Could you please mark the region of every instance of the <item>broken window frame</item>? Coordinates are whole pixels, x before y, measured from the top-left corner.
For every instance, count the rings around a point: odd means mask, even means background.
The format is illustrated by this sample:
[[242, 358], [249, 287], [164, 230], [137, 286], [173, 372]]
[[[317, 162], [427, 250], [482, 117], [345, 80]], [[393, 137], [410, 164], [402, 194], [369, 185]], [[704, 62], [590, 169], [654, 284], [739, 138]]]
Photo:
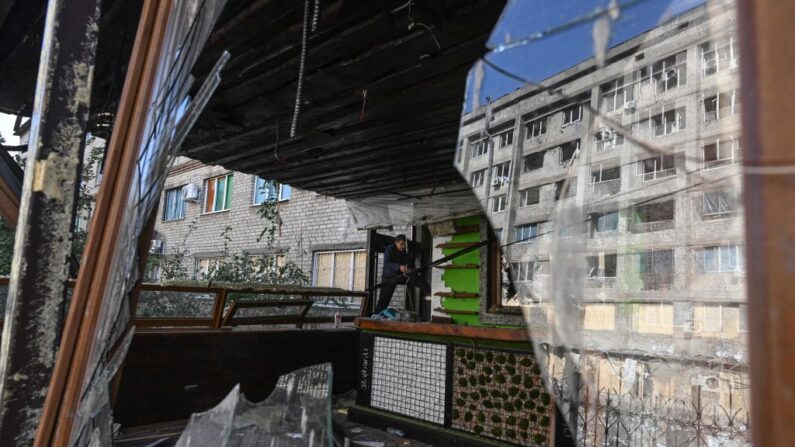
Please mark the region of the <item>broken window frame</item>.
[[[703, 123], [711, 123], [727, 117], [736, 115], [739, 111], [739, 97], [735, 88], [728, 92], [719, 92], [709, 97], [705, 98], [702, 102]], [[722, 105], [727, 102], [729, 105]], [[709, 105], [714, 103], [714, 107]]]
[[488, 154], [489, 150], [489, 139], [485, 137], [481, 138], [475, 139], [470, 139], [469, 145], [471, 146], [470, 151], [470, 156], [472, 159], [479, 158]]
[[491, 204], [490, 208], [492, 213], [496, 213], [505, 211], [507, 206], [507, 194], [503, 194], [501, 195], [495, 196], [491, 198]]
[[665, 93], [679, 87], [686, 85], [686, 75], [687, 69], [686, 64], [687, 50], [683, 50], [659, 60], [651, 65], [651, 76], [656, 86], [655, 91], [659, 94]]
[[739, 64], [738, 59], [738, 48], [736, 39], [733, 37], [729, 37], [727, 42], [724, 38], [722, 41], [709, 40], [698, 45], [701, 57], [702, 77], [706, 78], [720, 72], [730, 69], [737, 68]]
[[[673, 285], [676, 265], [674, 257], [674, 250], [670, 248], [662, 249], [649, 249], [638, 252], [638, 272], [643, 282], [642, 290], [665, 290], [670, 289]], [[658, 263], [657, 260], [661, 260], [665, 263]]]
[[570, 177], [569, 182], [568, 191], [567, 189], [565, 196], [562, 196], [562, 192], [566, 179], [560, 180], [551, 184], [554, 188], [554, 200], [556, 201], [567, 198], [575, 197], [577, 192], [577, 177]]
[[573, 159], [575, 154], [580, 148], [580, 139], [575, 139], [562, 144], [559, 147], [559, 162], [561, 165], [565, 165]]
[[520, 197], [518, 207], [525, 207], [537, 205], [540, 203], [540, 186], [534, 186], [519, 191]]
[[[702, 170], [710, 170], [733, 165], [738, 163], [741, 159], [740, 139], [736, 137], [726, 137], [722, 138], [718, 137], [713, 142], [703, 144], [701, 149], [702, 157]], [[708, 151], [714, 150], [714, 158], [708, 160]]]
[[[600, 164], [599, 168], [591, 171], [591, 184], [597, 184], [604, 183], [617, 180], [621, 181], [621, 170], [620, 166], [610, 166], [606, 167]], [[609, 173], [607, 172], [611, 173], [610, 178], [605, 179], [605, 173]], [[612, 177], [613, 172], [617, 173], [616, 177]]]
[[486, 168], [472, 172], [470, 180], [471, 185], [473, 188], [483, 186], [485, 182], [486, 172]]
[[217, 268], [220, 264], [222, 260], [222, 256], [204, 256], [202, 257], [196, 257], [194, 263], [194, 277], [198, 280], [206, 280], [212, 268]]
[[[738, 212], [738, 195], [736, 191], [726, 190], [715, 190], [713, 191], [705, 191], [702, 196], [702, 216], [717, 217], [721, 216], [728, 217]], [[709, 203], [708, 195], [712, 195], [716, 197], [711, 201], [716, 204], [717, 211], [711, 211], [707, 208], [713, 208]]]
[[596, 212], [589, 214], [588, 218], [591, 236], [592, 238], [595, 234], [602, 233], [613, 233], [618, 232], [620, 216], [618, 209], [613, 211]]
[[549, 116], [542, 117], [530, 120], [525, 123], [525, 139], [528, 140], [532, 138], [539, 138], [543, 135], [547, 133], [547, 129]]
[[[522, 174], [528, 173], [540, 169], [544, 168], [544, 160], [546, 151], [540, 151], [527, 154], [522, 156]], [[528, 160], [531, 160], [536, 163], [532, 164], [528, 163]]]
[[586, 276], [589, 279], [600, 279], [617, 278], [618, 268], [618, 255], [615, 253], [606, 253], [602, 252], [597, 254], [586, 256], [587, 273]]
[[620, 76], [604, 84], [600, 87], [603, 110], [606, 112], [612, 112], [618, 110], [623, 110], [625, 105], [635, 100], [635, 87], [636, 83], [633, 78], [638, 75], [636, 70], [632, 75]]
[[669, 200], [644, 204], [633, 207], [631, 211], [631, 216], [628, 227], [628, 232], [636, 234], [673, 229], [676, 215], [676, 202], [673, 198]]
[[509, 130], [502, 131], [498, 133], [494, 137], [494, 139], [497, 143], [497, 148], [501, 149], [512, 146], [513, 142], [514, 130], [512, 126]]
[[676, 133], [685, 129], [686, 127], [686, 109], [684, 106], [680, 106], [671, 110], [666, 111], [664, 107], [660, 113], [650, 117], [649, 120], [649, 126], [653, 131], [654, 137], [659, 137]]
[[582, 104], [578, 103], [565, 108], [561, 111], [562, 117], [562, 123], [561, 127], [565, 127], [576, 123], [582, 121], [583, 117], [583, 108]]
[[644, 182], [652, 181], [676, 175], [676, 159], [674, 154], [661, 154], [656, 156], [637, 161], [638, 162], [637, 176], [642, 176]]
[[511, 165], [511, 161], [506, 161], [492, 166], [491, 171], [491, 185], [493, 190], [499, 190], [504, 187], [507, 187], [510, 183]]
[[513, 275], [512, 280], [518, 283], [530, 283], [533, 281], [535, 272], [535, 266], [536, 262], [532, 261], [517, 261], [510, 264]]
[[595, 152], [604, 152], [620, 146], [623, 146], [625, 141], [624, 136], [620, 133], [606, 127], [601, 129], [594, 134]]

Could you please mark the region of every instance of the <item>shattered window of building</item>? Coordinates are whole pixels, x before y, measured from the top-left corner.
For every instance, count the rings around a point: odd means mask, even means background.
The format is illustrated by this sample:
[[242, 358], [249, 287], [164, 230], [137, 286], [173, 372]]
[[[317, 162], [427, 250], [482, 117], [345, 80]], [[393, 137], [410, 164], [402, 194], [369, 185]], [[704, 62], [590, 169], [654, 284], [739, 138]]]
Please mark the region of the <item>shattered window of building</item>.
[[525, 139], [537, 138], [546, 133], [547, 129], [547, 125], [548, 117], [544, 116], [546, 117], [537, 118], [527, 122], [525, 125]]
[[545, 151], [541, 151], [530, 154], [523, 157], [523, 173], [530, 172], [542, 168], [544, 163], [544, 157]]

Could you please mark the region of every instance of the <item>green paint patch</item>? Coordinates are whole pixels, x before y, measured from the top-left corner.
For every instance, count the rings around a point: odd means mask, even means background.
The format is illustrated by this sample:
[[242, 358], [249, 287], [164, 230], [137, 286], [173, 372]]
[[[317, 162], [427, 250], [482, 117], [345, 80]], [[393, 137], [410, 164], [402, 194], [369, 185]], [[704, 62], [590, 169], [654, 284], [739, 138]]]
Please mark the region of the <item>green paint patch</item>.
[[464, 299], [452, 298], [442, 299], [442, 305], [445, 309], [456, 310], [477, 310], [479, 303], [479, 298]]
[[442, 278], [446, 285], [456, 292], [471, 293], [480, 293], [479, 272], [477, 269], [448, 269], [443, 273]]

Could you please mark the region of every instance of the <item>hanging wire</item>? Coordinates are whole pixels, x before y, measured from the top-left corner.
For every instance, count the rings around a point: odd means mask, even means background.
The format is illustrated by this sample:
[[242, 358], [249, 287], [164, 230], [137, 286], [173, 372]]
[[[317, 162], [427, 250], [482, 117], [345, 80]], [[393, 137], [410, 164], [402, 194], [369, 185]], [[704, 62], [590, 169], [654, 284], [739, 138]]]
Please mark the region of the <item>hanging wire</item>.
[[302, 92], [305, 73], [305, 68], [308, 40], [308, 35], [310, 23], [310, 15], [309, 17], [310, 5], [309, 0], [304, 0], [304, 15], [300, 55], [299, 70], [296, 91], [296, 96], [292, 121], [290, 132], [290, 138], [295, 137], [301, 110]]

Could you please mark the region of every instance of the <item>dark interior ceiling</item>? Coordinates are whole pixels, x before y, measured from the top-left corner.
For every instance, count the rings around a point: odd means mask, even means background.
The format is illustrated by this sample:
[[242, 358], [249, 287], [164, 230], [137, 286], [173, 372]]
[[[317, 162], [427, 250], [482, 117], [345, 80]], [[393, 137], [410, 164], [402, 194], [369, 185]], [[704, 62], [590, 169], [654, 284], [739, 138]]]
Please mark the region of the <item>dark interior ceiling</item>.
[[[504, 6], [505, 0], [414, 0], [409, 11], [407, 0], [321, 0], [318, 26], [309, 38], [299, 126], [295, 138], [289, 137], [299, 71], [304, 3], [293, 0], [229, 0], [194, 71], [200, 83], [224, 49], [233, 56], [222, 73], [222, 82], [182, 149], [184, 155], [209, 164], [216, 164], [337, 197], [366, 196], [461, 181], [453, 163], [467, 71], [485, 49], [485, 43]], [[14, 113], [30, 113], [43, 17], [44, 0], [17, 0], [9, 3], [6, 18], [0, 9], [0, 110]], [[96, 113], [115, 111], [141, 0], [105, 0], [92, 103]], [[16, 17], [27, 17], [27, 26], [16, 26]]]

